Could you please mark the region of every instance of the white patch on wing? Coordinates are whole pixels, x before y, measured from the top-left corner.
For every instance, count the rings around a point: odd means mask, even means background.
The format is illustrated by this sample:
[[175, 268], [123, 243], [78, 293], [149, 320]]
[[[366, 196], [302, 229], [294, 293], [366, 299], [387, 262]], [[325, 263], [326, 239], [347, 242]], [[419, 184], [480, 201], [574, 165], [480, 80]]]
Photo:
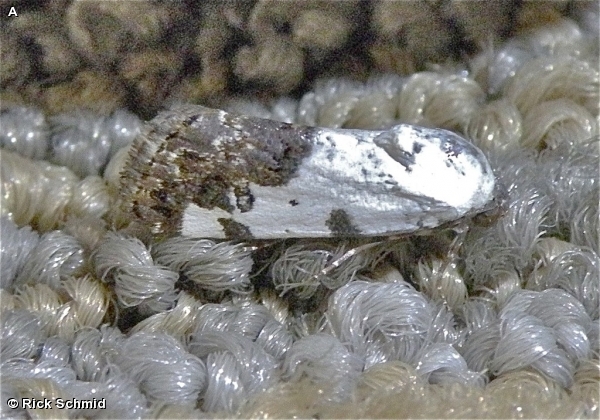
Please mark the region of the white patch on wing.
[[[441, 146], [443, 139], [426, 139], [410, 131], [401, 134], [402, 148], [412, 151], [413, 141], [418, 141], [421, 146], [409, 171], [382, 148], [374, 144], [373, 138], [380, 133], [355, 130], [336, 131], [323, 129], [313, 147], [311, 155], [304, 160], [293, 178], [285, 185], [269, 187], [250, 184], [249, 188], [255, 199], [252, 211], [244, 213], [234, 210], [233, 219], [247, 226], [256, 238], [331, 236], [331, 232], [326, 223], [332, 210], [342, 209], [349, 215], [351, 223], [364, 235], [368, 236], [417, 231], [422, 228], [434, 227], [462, 216], [469, 211], [484, 205], [492, 198], [494, 176], [485, 158], [470, 155], [467, 150], [453, 157], [454, 165], [447, 165], [448, 156]], [[298, 205], [291, 205], [290, 200], [296, 200]]]
[[[428, 198], [457, 209], [461, 213], [481, 207], [491, 200], [495, 181], [493, 173], [485, 157], [465, 140], [452, 133], [437, 129], [416, 128], [409, 125], [401, 125], [392, 128], [389, 132], [397, 143], [399, 148], [413, 154], [414, 161], [409, 170], [385, 150], [375, 144], [374, 138], [385, 132], [379, 131], [344, 130], [344, 132], [323, 129], [319, 135], [322, 145], [314, 147], [313, 153], [306, 163], [311, 166], [313, 171], [341, 185], [351, 183], [356, 185], [361, 184], [375, 195], [380, 192], [386, 191], [392, 194], [400, 190], [409, 195]], [[456, 156], [449, 156], [443, 148], [443, 143], [448, 142], [461, 144], [463, 150]], [[336, 143], [336, 149], [329, 148], [328, 137]], [[413, 152], [414, 143], [419, 143], [419, 152]]]
[[[229, 202], [229, 203], [233, 208], [237, 208], [237, 200], [233, 187], [230, 187], [229, 191], [228, 191], [227, 195]], [[230, 216], [231, 215], [227, 216], [230, 217]]]
[[[416, 128], [409, 125], [401, 125], [393, 128], [389, 131], [395, 131], [397, 143], [405, 150], [411, 151], [414, 144], [418, 142], [421, 147], [419, 152], [414, 154], [414, 162], [410, 172], [405, 171], [398, 173], [399, 185], [408, 192], [430, 197], [457, 209], [459, 213], [465, 213], [470, 210], [482, 207], [492, 199], [495, 180], [492, 170], [483, 154], [466, 140], [453, 133], [438, 129]], [[460, 153], [456, 155], [448, 154], [442, 146], [446, 141], [455, 144], [462, 144]]]
[[193, 203], [189, 203], [184, 211], [182, 219], [181, 233], [183, 236], [204, 238], [225, 239], [225, 235], [223, 227], [218, 221], [219, 218], [231, 218], [231, 214], [219, 208], [209, 209], [202, 208]]
[[[310, 183], [301, 186], [297, 177], [285, 187], [267, 187], [251, 184], [250, 188], [255, 198], [252, 211], [243, 213], [238, 210], [234, 211], [232, 218], [236, 221], [248, 226], [253, 236], [257, 238], [304, 237], [324, 237], [333, 235], [326, 223], [334, 210], [342, 209], [347, 213], [353, 226], [359, 230], [361, 235], [372, 236], [395, 233], [412, 232], [424, 227], [435, 227], [445, 220], [452, 220], [458, 217], [456, 210], [441, 207], [426, 214], [422, 204], [410, 199], [386, 195], [374, 198], [366, 192], [357, 190], [342, 192], [326, 179], [315, 180], [313, 176]], [[293, 206], [288, 202], [295, 198], [299, 204]]]

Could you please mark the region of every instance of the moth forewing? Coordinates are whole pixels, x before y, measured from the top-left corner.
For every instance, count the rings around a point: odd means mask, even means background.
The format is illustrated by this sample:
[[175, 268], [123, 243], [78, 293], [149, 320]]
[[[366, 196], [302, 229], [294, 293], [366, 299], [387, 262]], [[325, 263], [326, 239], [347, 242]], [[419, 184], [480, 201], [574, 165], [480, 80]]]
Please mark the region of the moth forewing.
[[131, 217], [150, 228], [155, 235], [168, 236], [175, 234], [218, 239], [265, 239], [303, 237], [384, 236], [417, 232], [441, 226], [487, 209], [494, 200], [495, 178], [488, 161], [480, 150], [463, 138], [449, 131], [402, 124], [383, 131], [334, 129], [300, 126], [252, 117], [239, 116], [195, 105], [181, 105], [164, 112], [148, 123], [131, 147], [129, 161], [122, 174], [122, 199]]

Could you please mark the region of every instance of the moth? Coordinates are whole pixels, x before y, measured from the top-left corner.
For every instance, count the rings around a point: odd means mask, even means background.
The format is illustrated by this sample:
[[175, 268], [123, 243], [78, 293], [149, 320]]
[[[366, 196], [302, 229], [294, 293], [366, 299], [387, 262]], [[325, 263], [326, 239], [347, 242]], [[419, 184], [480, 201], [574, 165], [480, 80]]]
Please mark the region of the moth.
[[179, 105], [161, 113], [147, 123], [133, 143], [121, 179], [121, 198], [126, 212], [135, 220], [150, 228], [153, 234], [163, 236], [176, 235], [221, 239], [262, 239], [320, 237], [385, 236], [417, 232], [446, 225], [462, 218], [488, 211], [495, 207], [496, 178], [484, 154], [471, 143], [451, 131], [402, 124], [380, 131], [310, 127], [233, 114], [196, 105]]

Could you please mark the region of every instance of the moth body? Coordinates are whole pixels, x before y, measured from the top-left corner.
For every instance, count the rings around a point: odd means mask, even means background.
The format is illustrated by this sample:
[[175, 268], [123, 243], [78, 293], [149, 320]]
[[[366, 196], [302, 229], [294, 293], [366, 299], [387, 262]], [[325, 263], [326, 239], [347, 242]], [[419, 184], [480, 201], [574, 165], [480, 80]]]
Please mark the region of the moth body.
[[148, 225], [156, 235], [180, 235], [221, 239], [268, 239], [294, 237], [379, 236], [414, 232], [443, 225], [487, 208], [494, 198], [495, 177], [483, 153], [468, 141], [449, 131], [402, 124], [383, 131], [354, 130], [305, 127], [252, 117], [236, 116], [222, 111], [187, 104], [163, 112], [150, 122], [133, 144], [129, 163], [123, 172], [122, 197], [131, 216]]

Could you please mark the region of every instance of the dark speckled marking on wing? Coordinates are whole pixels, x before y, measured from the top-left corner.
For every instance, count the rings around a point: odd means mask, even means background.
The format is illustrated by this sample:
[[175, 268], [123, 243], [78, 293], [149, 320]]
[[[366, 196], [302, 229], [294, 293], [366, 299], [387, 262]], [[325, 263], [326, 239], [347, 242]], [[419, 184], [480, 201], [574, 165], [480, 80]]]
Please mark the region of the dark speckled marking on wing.
[[219, 218], [218, 221], [223, 227], [226, 239], [231, 239], [250, 240], [254, 238], [249, 228], [243, 224], [235, 221], [233, 219]]
[[330, 216], [325, 223], [327, 227], [331, 230], [333, 236], [348, 237], [354, 236], [358, 236], [362, 233], [358, 228], [354, 226], [349, 215], [342, 209], [335, 209], [331, 211]]
[[[161, 113], [147, 124], [142, 134], [134, 140], [129, 156], [130, 161], [123, 172], [121, 194], [126, 212], [149, 226], [154, 234], [169, 236], [178, 232], [186, 205], [190, 202], [207, 209], [219, 208], [229, 212], [234, 211], [234, 204], [229, 201], [228, 193], [233, 190], [241, 211], [249, 211], [252, 207], [253, 197], [248, 185], [252, 183], [263, 186], [274, 186], [285, 185], [293, 176], [303, 159], [310, 154], [312, 146], [309, 140], [313, 135], [315, 129], [262, 119], [231, 115], [221, 111], [193, 105], [183, 105]], [[242, 232], [238, 229], [230, 229], [231, 233]]]

